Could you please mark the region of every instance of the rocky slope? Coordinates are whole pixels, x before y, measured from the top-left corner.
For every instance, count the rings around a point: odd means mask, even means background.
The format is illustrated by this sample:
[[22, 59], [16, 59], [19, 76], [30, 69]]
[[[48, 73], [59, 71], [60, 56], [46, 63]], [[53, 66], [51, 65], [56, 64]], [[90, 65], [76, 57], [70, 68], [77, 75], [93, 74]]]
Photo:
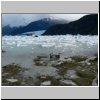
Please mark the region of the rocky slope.
[[45, 35], [61, 35], [70, 34], [74, 35], [78, 34], [83, 35], [97, 35], [98, 33], [98, 15], [96, 14], [89, 14], [91, 15], [87, 15], [83, 17], [78, 20], [71, 22], [67, 24], [59, 24], [51, 27], [44, 33], [42, 34]]
[[[2, 85], [5, 86], [97, 86], [98, 84], [98, 58], [97, 56], [87, 57], [80, 56], [76, 56], [65, 58], [59, 56], [59, 57], [54, 54], [52, 57], [42, 56], [37, 56], [33, 61], [33, 66], [36, 66], [36, 68], [26, 69], [22, 68], [21, 66], [14, 63], [7, 65], [2, 67]], [[33, 73], [35, 72], [36, 74]]]

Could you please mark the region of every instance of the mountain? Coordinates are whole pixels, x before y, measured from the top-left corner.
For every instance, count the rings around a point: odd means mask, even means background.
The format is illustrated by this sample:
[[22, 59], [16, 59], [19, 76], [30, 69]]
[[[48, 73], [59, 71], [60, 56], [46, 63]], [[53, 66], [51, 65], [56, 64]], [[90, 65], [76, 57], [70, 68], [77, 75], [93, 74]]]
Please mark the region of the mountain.
[[65, 24], [58, 24], [51, 27], [46, 31], [42, 34], [44, 35], [63, 35], [70, 34], [74, 35], [78, 34], [83, 35], [97, 35], [98, 33], [98, 15], [96, 14], [92, 14], [84, 16], [78, 20]]
[[[52, 26], [57, 24], [68, 23], [68, 21], [64, 20], [60, 19], [62, 20], [58, 19], [48, 18], [45, 18], [32, 22], [25, 26], [17, 28], [7, 33], [8, 36], [8, 34], [13, 35], [20, 35], [27, 32], [31, 32], [43, 30], [46, 30]], [[3, 30], [2, 33], [4, 32]]]
[[16, 31], [17, 27], [10, 27], [10, 25], [6, 25], [8, 26], [3, 26], [2, 29], [2, 33], [3, 37], [5, 35], [10, 35], [10, 33], [12, 33], [15, 29]]

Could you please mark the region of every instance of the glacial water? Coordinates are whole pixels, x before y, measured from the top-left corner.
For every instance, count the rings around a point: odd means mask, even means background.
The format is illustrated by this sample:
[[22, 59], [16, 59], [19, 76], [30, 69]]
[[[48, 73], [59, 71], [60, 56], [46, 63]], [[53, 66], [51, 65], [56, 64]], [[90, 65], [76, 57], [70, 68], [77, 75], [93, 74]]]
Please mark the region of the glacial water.
[[22, 35], [24, 36], [3, 36], [2, 39], [2, 50], [7, 51], [3, 53], [2, 54], [2, 66], [13, 63], [15, 63], [19, 64], [23, 67], [28, 68], [33, 67], [33, 59], [37, 57], [38, 56], [43, 55], [47, 56], [51, 53], [52, 53], [56, 54], [61, 53], [61, 56], [66, 57], [77, 55], [87, 56], [91, 56], [98, 53], [98, 37], [97, 35], [93, 36], [88, 36], [90, 35], [85, 36], [77, 35], [78, 36], [66, 35], [48, 36], [37, 36], [39, 37], [32, 36], [26, 36]]

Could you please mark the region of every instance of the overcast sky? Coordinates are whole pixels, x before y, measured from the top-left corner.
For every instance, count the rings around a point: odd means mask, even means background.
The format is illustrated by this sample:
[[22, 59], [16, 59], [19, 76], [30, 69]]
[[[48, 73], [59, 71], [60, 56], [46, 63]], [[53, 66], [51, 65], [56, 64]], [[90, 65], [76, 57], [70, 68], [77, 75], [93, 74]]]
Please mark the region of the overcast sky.
[[73, 21], [78, 19], [87, 14], [2, 14], [2, 25], [5, 26], [9, 24], [11, 27], [16, 26], [22, 26], [28, 24], [33, 21], [40, 20], [38, 19], [46, 18], [50, 17], [58, 19], [64, 19], [69, 21]]

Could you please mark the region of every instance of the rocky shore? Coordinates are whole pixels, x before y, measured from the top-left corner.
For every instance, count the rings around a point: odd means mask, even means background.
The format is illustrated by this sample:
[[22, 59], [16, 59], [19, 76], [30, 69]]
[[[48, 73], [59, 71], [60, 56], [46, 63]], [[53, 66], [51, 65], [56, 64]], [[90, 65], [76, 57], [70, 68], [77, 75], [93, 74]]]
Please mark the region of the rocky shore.
[[36, 66], [33, 68], [23, 68], [23, 67], [19, 65], [14, 63], [10, 64], [7, 65], [2, 67], [2, 85], [5, 86], [97, 86], [98, 84], [98, 59], [97, 55], [91, 57], [81, 56], [65, 57], [63, 57], [59, 54], [51, 54], [48, 56], [44, 56], [46, 55], [41, 56], [37, 56], [34, 60], [33, 58], [33, 66]]

